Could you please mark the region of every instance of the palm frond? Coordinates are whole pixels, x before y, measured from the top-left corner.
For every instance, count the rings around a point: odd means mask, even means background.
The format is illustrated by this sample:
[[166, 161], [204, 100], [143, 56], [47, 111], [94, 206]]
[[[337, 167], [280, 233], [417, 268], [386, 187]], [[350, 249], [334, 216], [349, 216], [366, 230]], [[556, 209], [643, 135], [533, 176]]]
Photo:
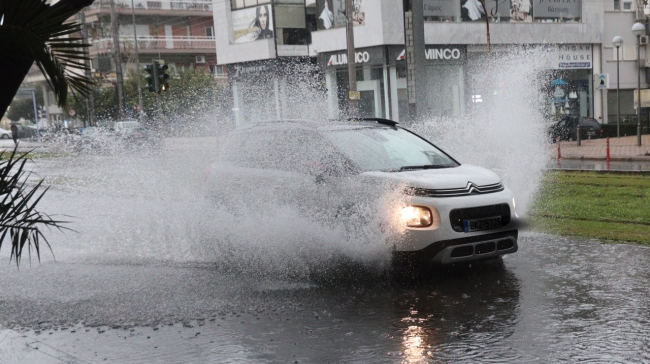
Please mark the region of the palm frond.
[[[72, 230], [62, 225], [68, 221], [55, 220], [48, 215], [35, 209], [49, 188], [42, 189], [43, 179], [30, 188], [27, 183], [30, 173], [25, 171], [25, 166], [28, 159], [23, 155], [17, 155], [15, 148], [7, 159], [0, 162], [0, 249], [7, 239], [11, 244], [11, 257], [19, 267], [23, 253], [26, 246], [31, 258], [31, 251], [33, 247], [40, 262], [42, 242], [52, 251], [51, 247], [43, 232], [43, 228], [54, 228], [60, 230]], [[7, 152], [1, 151], [0, 159], [5, 156]]]
[[3, 18], [3, 23], [0, 27], [0, 53], [9, 52], [20, 55], [35, 62], [56, 94], [59, 106], [65, 106], [69, 86], [74, 93], [87, 96], [90, 91], [93, 80], [85, 74], [89, 69], [87, 63], [89, 59], [83, 49], [90, 46], [84, 39], [73, 36], [82, 29], [79, 23], [66, 21], [75, 14], [78, 10], [70, 11], [70, 6], [63, 1], [51, 6], [45, 3], [45, 0], [22, 0], [18, 1], [0, 1], [0, 14]]

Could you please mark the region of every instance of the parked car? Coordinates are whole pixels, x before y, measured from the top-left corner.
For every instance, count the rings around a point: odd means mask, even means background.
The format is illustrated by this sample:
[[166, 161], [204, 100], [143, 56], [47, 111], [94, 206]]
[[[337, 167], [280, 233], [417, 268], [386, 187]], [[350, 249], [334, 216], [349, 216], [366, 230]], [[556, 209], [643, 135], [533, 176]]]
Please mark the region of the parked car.
[[92, 126], [82, 128], [78, 135], [74, 140], [74, 149], [76, 152], [95, 153], [104, 153], [114, 151], [116, 148], [116, 140], [112, 132], [104, 128]]
[[11, 131], [0, 128], [0, 138], [3, 139], [10, 139], [12, 138], [12, 134]]
[[[395, 262], [407, 262], [447, 264], [493, 258], [518, 251], [518, 221], [514, 196], [496, 173], [480, 167], [462, 164], [425, 139], [389, 120], [381, 119], [364, 119], [360, 121], [346, 121], [319, 123], [304, 121], [279, 121], [254, 123], [228, 135], [216, 162], [207, 168], [208, 196], [222, 206], [243, 206], [244, 215], [269, 205], [267, 200], [255, 200], [267, 195], [278, 204], [287, 204], [322, 224], [353, 224], [380, 229], [397, 220], [398, 228], [403, 229], [393, 247]], [[386, 191], [390, 195], [395, 192], [404, 203], [374, 209], [358, 205], [367, 200], [380, 200]], [[368, 223], [375, 213], [383, 220], [378, 226]]]
[[161, 145], [161, 139], [153, 132], [144, 127], [140, 122], [134, 121], [124, 121], [114, 123], [114, 129], [116, 134], [123, 146], [128, 148], [137, 147], [135, 148], [144, 147], [155, 147]]
[[560, 120], [548, 129], [548, 136], [551, 142], [556, 142], [558, 137], [562, 140], [569, 141], [573, 141], [577, 140], [577, 135], [578, 125], [580, 125], [580, 132], [581, 140], [595, 139], [603, 136], [603, 130], [600, 124], [593, 118], [566, 116]]

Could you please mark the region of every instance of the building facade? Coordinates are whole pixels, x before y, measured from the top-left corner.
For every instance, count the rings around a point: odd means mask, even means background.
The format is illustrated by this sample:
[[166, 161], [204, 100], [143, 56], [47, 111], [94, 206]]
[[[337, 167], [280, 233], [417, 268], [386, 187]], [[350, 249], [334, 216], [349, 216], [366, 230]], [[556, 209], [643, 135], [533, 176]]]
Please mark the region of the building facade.
[[152, 63], [153, 59], [163, 59], [171, 70], [197, 68], [223, 75], [223, 71], [216, 66], [216, 50], [214, 38], [213, 5], [211, 1], [197, 0], [193, 1], [179, 0], [146, 1], [138, 0], [97, 0], [82, 12], [91, 45], [90, 56], [93, 60], [93, 70], [110, 80], [115, 80], [114, 52], [116, 48], [112, 31], [111, 2], [115, 2], [115, 16], [118, 27], [122, 67], [125, 75], [128, 68], [134, 69], [137, 65], [135, 50], [137, 46], [140, 67]]
[[[616, 35], [622, 36], [626, 43], [619, 52], [621, 114], [634, 115], [633, 92], [640, 71], [642, 89], [648, 88], [646, 70], [650, 65], [650, 50], [646, 49], [647, 37], [641, 37], [641, 67], [637, 67], [636, 40], [630, 29], [635, 22], [646, 22], [647, 10], [641, 0], [485, 0], [490, 28], [491, 53], [502, 57], [528, 50], [537, 50], [545, 58], [533, 64], [542, 80], [539, 107], [549, 120], [567, 114], [582, 117], [592, 117], [607, 123], [615, 113], [612, 106], [617, 104], [616, 54], [610, 40]], [[285, 0], [272, 3], [267, 0], [233, 0], [215, 3], [216, 38], [219, 64], [227, 65], [232, 72], [242, 74], [242, 70], [271, 72], [264, 61], [291, 58], [317, 64], [322, 74], [328, 115], [332, 119], [344, 114], [348, 105], [348, 76], [344, 0]], [[423, 0], [424, 41], [423, 76], [414, 81], [416, 92], [425, 93], [423, 104], [418, 106], [424, 116], [451, 117], [463, 116], [476, 107], [474, 103], [497, 90], [481, 89], [481, 68], [487, 53], [486, 16], [478, 0]], [[353, 15], [357, 88], [360, 92], [359, 111], [362, 116], [382, 117], [405, 121], [408, 117], [409, 91], [405, 20], [417, 12], [404, 14], [403, 2], [394, 0], [355, 0]], [[251, 87], [233, 75], [233, 91], [239, 110], [251, 104], [243, 93]], [[278, 87], [274, 78], [268, 78], [264, 89], [271, 93]], [[291, 73], [290, 69], [280, 67], [281, 73]], [[274, 108], [270, 100], [267, 109]], [[264, 24], [260, 16], [268, 19]]]

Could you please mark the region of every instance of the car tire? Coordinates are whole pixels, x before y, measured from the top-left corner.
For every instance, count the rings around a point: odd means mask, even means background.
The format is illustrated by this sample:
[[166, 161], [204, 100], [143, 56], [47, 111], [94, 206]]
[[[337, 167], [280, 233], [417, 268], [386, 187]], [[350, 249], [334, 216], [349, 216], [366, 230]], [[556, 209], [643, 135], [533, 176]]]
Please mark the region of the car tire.
[[9, 138], [8, 134], [2, 134], [0, 138], [3, 139], [9, 139]]

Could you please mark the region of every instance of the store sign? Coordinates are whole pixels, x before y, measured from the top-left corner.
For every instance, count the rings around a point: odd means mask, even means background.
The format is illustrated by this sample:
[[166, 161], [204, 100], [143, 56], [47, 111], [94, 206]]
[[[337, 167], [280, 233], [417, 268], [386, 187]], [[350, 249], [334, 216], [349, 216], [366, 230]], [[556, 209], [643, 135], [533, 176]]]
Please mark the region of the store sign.
[[582, 0], [533, 0], [534, 4], [533, 12], [535, 18], [582, 18]]
[[[359, 65], [368, 65], [372, 66], [379, 65], [383, 65], [384, 61], [384, 54], [383, 47], [373, 47], [369, 48], [362, 49], [355, 52], [355, 63]], [[335, 67], [342, 67], [348, 65], [348, 59], [347, 52], [339, 52], [335, 53], [321, 53], [318, 55], [321, 66], [330, 68]]]
[[308, 56], [309, 54], [307, 45], [277, 45], [277, 56], [283, 57], [284, 56]]
[[[457, 45], [453, 46], [427, 46], [425, 49], [425, 59], [430, 62], [454, 64], [466, 62], [467, 56], [467, 48], [463, 45]], [[389, 49], [389, 60], [391, 65], [406, 59], [406, 53], [405, 48], [396, 46], [394, 46]]]
[[429, 48], [425, 50], [425, 56], [427, 60], [460, 60], [463, 54], [459, 48]]
[[[344, 65], [348, 65], [348, 58], [347, 54], [338, 54], [334, 55], [331, 55], [327, 64], [329, 66]], [[355, 63], [368, 63], [370, 60], [370, 54], [366, 51], [362, 52], [355, 52]]]
[[564, 45], [558, 47], [555, 59], [551, 68], [558, 69], [592, 69], [592, 45]]
[[457, 15], [459, 12], [458, 0], [423, 0], [423, 12], [424, 16], [430, 16], [449, 17]]

